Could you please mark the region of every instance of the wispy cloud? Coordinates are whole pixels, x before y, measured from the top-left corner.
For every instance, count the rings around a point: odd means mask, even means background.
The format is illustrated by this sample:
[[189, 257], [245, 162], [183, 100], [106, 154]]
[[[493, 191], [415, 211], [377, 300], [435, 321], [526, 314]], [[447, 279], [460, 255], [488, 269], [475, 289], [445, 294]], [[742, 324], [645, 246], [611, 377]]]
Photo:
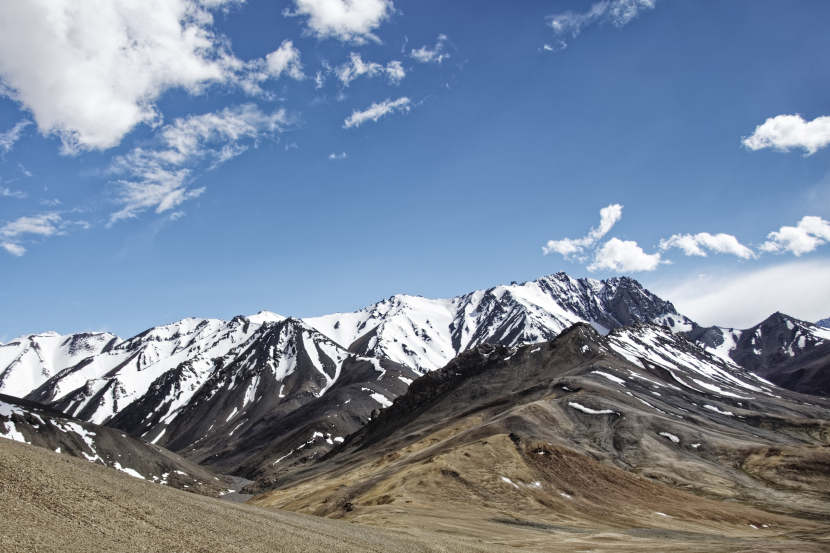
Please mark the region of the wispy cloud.
[[410, 52], [410, 56], [417, 61], [421, 63], [436, 63], [441, 64], [443, 60], [449, 58], [450, 56], [444, 49], [444, 43], [448, 41], [447, 35], [441, 34], [438, 38], [436, 45], [431, 49], [426, 46], [423, 46], [418, 49], [412, 49]]
[[301, 16], [308, 17], [306, 24], [306, 33], [321, 39], [328, 38], [334, 38], [344, 42], [363, 44], [369, 40], [380, 42], [379, 38], [371, 32], [394, 13], [393, 3], [389, 0], [294, 0], [295, 8], [293, 12], [286, 8], [282, 14], [287, 17]]
[[661, 282], [649, 283], [648, 288], [665, 299], [670, 297], [677, 310], [704, 326], [715, 325], [745, 329], [757, 324], [774, 312], [779, 311], [807, 321], [814, 321], [828, 316], [827, 310], [830, 305], [830, 259], [816, 259], [809, 261], [798, 260], [767, 267], [743, 267], [728, 272], [694, 276], [679, 281], [675, 278]]
[[742, 138], [742, 145], [751, 150], [770, 148], [786, 152], [793, 148], [800, 148], [806, 151], [807, 156], [830, 144], [830, 117], [819, 117], [809, 122], [805, 121], [800, 115], [781, 115], [767, 119], [762, 125], [758, 125], [751, 136]]
[[330, 160], [338, 160], [345, 159], [348, 155], [344, 152], [340, 154], [331, 153], [328, 158]]
[[263, 59], [256, 60], [246, 63], [243, 68], [238, 71], [237, 81], [244, 90], [252, 95], [266, 95], [259, 85], [270, 79], [278, 79], [284, 74], [298, 81], [306, 79], [300, 59], [300, 51], [293, 46], [293, 41], [285, 40], [278, 49], [270, 53]]
[[11, 190], [0, 186], [0, 196], [5, 197], [11, 197], [21, 199], [25, 199], [27, 196], [26, 192], [17, 190]]
[[396, 85], [405, 77], [406, 73], [400, 61], [391, 61], [385, 67], [377, 63], [371, 62], [363, 62], [360, 55], [355, 53], [350, 53], [350, 61], [334, 69], [334, 73], [344, 86], [350, 86], [348, 84], [364, 74], [370, 78], [380, 75], [386, 77], [389, 82]]
[[89, 228], [89, 224], [84, 221], [65, 221], [57, 211], [34, 216], [27, 216], [5, 223], [0, 229], [0, 246], [13, 256], [22, 256], [26, 250], [21, 244], [27, 237], [32, 235], [36, 237], [45, 238], [66, 233], [70, 227]]
[[618, 204], [612, 204], [600, 210], [600, 225], [595, 229], [591, 229], [587, 236], [579, 239], [571, 239], [567, 238], [560, 240], [551, 240], [542, 248], [546, 255], [554, 252], [562, 254], [567, 259], [574, 257], [583, 261], [587, 259], [583, 255], [585, 249], [593, 247], [599, 239], [609, 232], [612, 227], [621, 219], [623, 206]]
[[20, 138], [25, 127], [31, 124], [31, 121], [27, 120], [23, 120], [19, 122], [10, 130], [0, 134], [0, 152], [7, 153], [11, 151], [14, 145]]
[[587, 12], [581, 13], [566, 12], [548, 17], [548, 24], [553, 30], [556, 41], [555, 45], [545, 45], [545, 50], [561, 50], [567, 46], [567, 40], [576, 37], [583, 28], [595, 24], [611, 24], [619, 28], [624, 26], [638, 16], [641, 11], [654, 9], [657, 0], [604, 0], [593, 4]]
[[120, 188], [117, 200], [123, 207], [110, 217], [110, 225], [119, 220], [135, 217], [141, 212], [153, 208], [159, 213], [172, 209], [186, 201], [197, 197], [204, 192], [205, 188], [189, 189], [193, 167], [204, 161], [211, 162], [210, 168], [215, 167], [244, 152], [248, 147], [242, 140], [257, 142], [261, 137], [282, 131], [289, 122], [284, 109], [268, 114], [250, 103], [236, 108], [226, 108], [218, 112], [178, 119], [172, 124], [164, 127], [158, 132], [157, 140], [160, 146], [151, 149], [137, 148], [115, 159], [111, 167], [111, 172], [129, 174], [134, 180], [123, 179], [118, 181]]
[[681, 248], [687, 256], [698, 256], [707, 257], [704, 248], [717, 253], [731, 254], [744, 259], [756, 258], [756, 254], [749, 248], [739, 243], [736, 237], [722, 233], [714, 235], [705, 232], [693, 235], [689, 234], [676, 234], [667, 239], [660, 240], [659, 248], [665, 251], [671, 248]]
[[813, 251], [819, 246], [830, 241], [830, 223], [817, 216], [805, 216], [795, 227], [785, 226], [776, 231], [772, 232], [768, 235], [768, 241], [761, 245], [760, 249], [767, 252], [778, 253], [790, 252], [797, 256]]
[[409, 112], [413, 103], [406, 96], [394, 101], [388, 99], [380, 103], [373, 103], [366, 111], [359, 111], [355, 110], [344, 122], [343, 128], [348, 129], [348, 128], [357, 127], [370, 120], [377, 122], [378, 119], [390, 113], [399, 112]]

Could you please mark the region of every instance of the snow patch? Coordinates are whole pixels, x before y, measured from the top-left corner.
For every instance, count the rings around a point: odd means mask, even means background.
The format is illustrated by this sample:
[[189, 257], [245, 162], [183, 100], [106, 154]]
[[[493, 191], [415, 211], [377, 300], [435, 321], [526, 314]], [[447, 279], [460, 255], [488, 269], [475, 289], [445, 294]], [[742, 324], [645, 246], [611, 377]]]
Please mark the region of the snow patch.
[[608, 409], [596, 410], [592, 409], [575, 402], [569, 402], [569, 406], [573, 408], [581, 411], [587, 414], [596, 415], [609, 414], [613, 414], [616, 412]]

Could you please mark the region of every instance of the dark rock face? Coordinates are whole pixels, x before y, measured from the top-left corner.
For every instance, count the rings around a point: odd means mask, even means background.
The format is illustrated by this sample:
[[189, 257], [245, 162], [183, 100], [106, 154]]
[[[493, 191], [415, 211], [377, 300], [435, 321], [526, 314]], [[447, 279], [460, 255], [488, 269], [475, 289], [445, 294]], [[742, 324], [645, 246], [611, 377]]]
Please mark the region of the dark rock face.
[[702, 328], [697, 326], [687, 334], [688, 338], [711, 350], [728, 351], [728, 356], [737, 364], [785, 388], [799, 392], [828, 397], [830, 393], [830, 332], [826, 329], [781, 313], [775, 313], [761, 323], [745, 330], [724, 329], [717, 327]]
[[61, 454], [80, 458], [125, 472], [137, 478], [199, 494], [217, 497], [227, 492], [232, 483], [227, 477], [217, 475], [160, 447], [136, 438], [118, 430], [73, 419], [49, 407], [9, 396], [0, 395], [0, 437], [23, 442], [55, 451]]
[[823, 319], [816, 322], [815, 325], [821, 327], [830, 329], [830, 317]]

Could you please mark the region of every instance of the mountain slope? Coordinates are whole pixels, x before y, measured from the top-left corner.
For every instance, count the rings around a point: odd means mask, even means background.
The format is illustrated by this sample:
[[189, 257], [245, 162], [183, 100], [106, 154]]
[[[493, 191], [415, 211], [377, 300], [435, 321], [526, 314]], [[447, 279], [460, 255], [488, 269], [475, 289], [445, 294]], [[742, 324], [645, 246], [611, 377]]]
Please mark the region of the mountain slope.
[[[658, 326], [642, 325], [615, 330], [604, 338], [587, 324], [578, 324], [550, 342], [515, 348], [484, 345], [460, 355], [443, 369], [422, 376], [390, 406], [321, 461], [292, 471], [268, 470], [251, 489], [272, 490], [255, 500], [258, 504], [377, 524], [392, 520], [399, 526], [466, 528], [467, 535], [496, 535], [509, 523], [547, 529], [564, 540], [576, 533], [598, 533], [645, 527], [712, 535], [773, 539], [799, 530], [827, 532], [830, 509], [828, 402], [809, 406], [803, 396], [776, 388], [735, 365], [721, 360], [689, 341]], [[779, 513], [760, 511], [758, 505]]]
[[76, 364], [66, 367], [39, 387], [25, 396], [29, 399], [53, 405], [60, 410], [83, 420], [103, 424], [128, 405], [143, 396], [158, 378], [172, 371], [176, 371], [177, 384], [181, 391], [178, 400], [185, 404], [189, 398], [214, 371], [217, 359], [222, 358], [248, 339], [261, 325], [242, 317], [237, 317], [228, 322], [212, 319], [187, 319], [168, 325], [152, 328], [99, 354], [85, 358]]
[[803, 393], [830, 397], [830, 330], [780, 313], [775, 313], [759, 324], [745, 330], [728, 329], [717, 327], [702, 328], [697, 326], [686, 334], [689, 338], [722, 358], [733, 361], [739, 365], [785, 388]]
[[583, 321], [592, 323], [603, 332], [638, 322], [666, 324], [676, 331], [692, 329], [692, 322], [676, 312], [672, 304], [662, 300], [641, 287], [635, 280], [625, 277], [600, 281], [592, 279], [574, 279], [561, 272], [534, 281], [482, 290], [449, 299], [432, 300], [413, 296], [397, 295], [356, 312], [304, 319], [309, 324], [350, 350], [364, 355], [389, 359], [423, 373], [440, 368], [461, 352], [484, 343], [495, 343], [512, 346], [549, 340], [574, 323]]
[[391, 403], [417, 375], [409, 369], [388, 361], [360, 357], [345, 350], [312, 328], [295, 319], [286, 319], [280, 322], [265, 323], [230, 355], [219, 359], [211, 376], [184, 402], [177, 372], [163, 374], [142, 398], [128, 406], [110, 421], [109, 425], [152, 440], [197, 461], [220, 467], [224, 471], [238, 473], [239, 465], [266, 456], [286, 460], [324, 453], [367, 421], [372, 411]]
[[63, 455], [75, 457], [106, 466], [148, 481], [197, 493], [216, 497], [227, 492], [232, 483], [229, 479], [215, 474], [166, 450], [137, 439], [117, 430], [68, 418], [60, 413], [45, 406], [0, 394], [0, 437], [45, 448]]
[[34, 551], [164, 551], [257, 553], [323, 551], [334, 553], [486, 552], [509, 551], [506, 547], [480, 543], [476, 540], [459, 540], [418, 530], [404, 532], [387, 529], [364, 527], [300, 514], [266, 510], [217, 500], [151, 484], [107, 468], [24, 444], [0, 439], [0, 502], [3, 506], [3, 523], [0, 527], [0, 550], [9, 553], [28, 553]]
[[40, 334], [21, 336], [6, 344], [0, 344], [0, 393], [21, 397], [33, 390], [64, 369], [75, 365], [87, 358], [105, 353], [123, 340], [109, 333], [81, 333], [62, 336], [52, 332]]

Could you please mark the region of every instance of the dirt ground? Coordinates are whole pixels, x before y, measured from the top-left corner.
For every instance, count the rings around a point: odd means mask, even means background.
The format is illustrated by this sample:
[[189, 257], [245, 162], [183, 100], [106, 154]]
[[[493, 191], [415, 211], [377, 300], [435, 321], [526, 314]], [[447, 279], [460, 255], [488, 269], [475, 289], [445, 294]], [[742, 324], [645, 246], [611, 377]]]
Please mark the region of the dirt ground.
[[433, 552], [503, 551], [507, 548], [416, 530], [388, 530], [306, 515], [268, 510], [221, 501], [142, 481], [109, 468], [55, 453], [45, 449], [0, 439], [0, 503], [3, 513], [0, 529], [0, 551], [9, 552], [84, 551], [289, 552], [323, 551], [330, 552]]

